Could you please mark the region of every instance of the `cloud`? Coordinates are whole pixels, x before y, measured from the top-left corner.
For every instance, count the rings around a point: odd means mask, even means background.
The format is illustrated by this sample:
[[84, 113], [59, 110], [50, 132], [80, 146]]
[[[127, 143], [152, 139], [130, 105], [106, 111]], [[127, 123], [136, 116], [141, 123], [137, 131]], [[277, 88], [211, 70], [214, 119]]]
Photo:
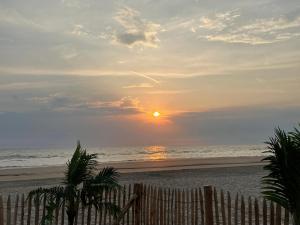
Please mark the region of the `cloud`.
[[177, 126], [181, 127], [182, 136], [192, 138], [197, 138], [207, 144], [245, 144], [262, 143], [268, 139], [268, 136], [272, 135], [272, 132], [275, 127], [279, 126], [284, 129], [291, 129], [292, 126], [296, 126], [299, 120], [299, 106], [292, 106], [283, 108], [276, 106], [257, 106], [253, 107], [236, 107], [210, 110], [205, 112], [186, 112], [175, 115], [172, 120]]
[[75, 24], [72, 31], [71, 30], [71, 34], [78, 36], [87, 36], [88, 34], [88, 32], [84, 29], [83, 25], [79, 24]]
[[113, 35], [113, 42], [125, 45], [129, 47], [137, 46], [157, 48], [159, 41], [158, 34], [161, 30], [160, 24], [154, 23], [150, 21], [141, 18], [139, 12], [131, 8], [127, 7], [124, 7], [119, 10], [114, 18], [119, 24], [121, 26], [121, 30], [115, 31]]
[[125, 89], [129, 89], [142, 88], [151, 88], [154, 86], [152, 84], [148, 83], [139, 83], [141, 84], [130, 85], [122, 87]]
[[157, 84], [161, 83], [160, 82], [160, 81], [157, 80], [150, 76], [143, 73], [135, 72], [136, 71], [131, 71], [132, 73], [141, 77], [143, 77]]
[[212, 17], [203, 17], [201, 18], [199, 27], [205, 29], [209, 34], [204, 34], [200, 33], [199, 37], [206, 39], [209, 41], [219, 41], [229, 43], [241, 43], [253, 45], [268, 44], [284, 41], [296, 37], [300, 36], [299, 27], [300, 29], [300, 16], [293, 18], [288, 18], [285, 16], [266, 18], [262, 18], [251, 21], [243, 23], [237, 19], [241, 16], [239, 14], [233, 13], [233, 11], [221, 14], [217, 14]]
[[118, 108], [129, 109], [129, 108], [138, 110], [140, 102], [138, 99], [139, 98], [134, 98], [130, 96], [125, 96], [127, 97], [122, 97], [121, 99], [113, 101], [102, 101], [98, 100], [90, 101], [86, 101], [86, 102], [73, 105], [73, 108], [80, 108], [95, 109], [114, 108]]
[[140, 103], [138, 99], [137, 98], [133, 98], [130, 96], [126, 96], [128, 97], [123, 97], [120, 101], [120, 102], [119, 106], [125, 108], [138, 108]]
[[45, 29], [44, 27], [33, 20], [25, 16], [17, 10], [16, 9], [8, 8], [1, 8], [1, 4], [0, 7], [0, 23], [13, 25], [18, 26], [23, 26], [31, 28], [40, 30], [44, 30]]
[[234, 20], [240, 16], [240, 14], [236, 11], [238, 10], [231, 10], [233, 11], [229, 11], [222, 13], [218, 13], [210, 17], [205, 16], [201, 17], [200, 21], [199, 28], [209, 29], [210, 30], [221, 31], [223, 30], [234, 22]]
[[68, 112], [75, 113], [79, 112], [84, 113], [91, 113], [89, 112], [101, 113], [109, 116], [111, 115], [115, 115], [132, 114], [139, 113], [140, 109], [139, 110], [140, 101], [136, 98], [130, 96], [126, 96], [121, 98], [117, 100], [113, 100], [109, 101], [89, 99], [83, 98], [67, 95], [63, 93], [55, 93], [43, 96], [27, 98], [26, 100], [30, 102], [40, 106], [43, 111], [56, 112]]
[[63, 45], [58, 45], [52, 48], [56, 53], [57, 51], [59, 55], [62, 59], [69, 60], [70, 60], [78, 56], [79, 54], [74, 46], [73, 46], [69, 44], [61, 44]]
[[89, 8], [91, 5], [91, 1], [87, 0], [61, 0], [61, 3], [65, 6], [71, 8], [81, 9], [84, 8]]

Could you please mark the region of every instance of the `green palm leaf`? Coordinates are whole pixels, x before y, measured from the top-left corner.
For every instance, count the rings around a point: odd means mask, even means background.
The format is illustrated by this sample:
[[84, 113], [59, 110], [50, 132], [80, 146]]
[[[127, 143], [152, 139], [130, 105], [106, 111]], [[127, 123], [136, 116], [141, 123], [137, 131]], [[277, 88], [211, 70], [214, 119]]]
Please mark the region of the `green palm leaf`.
[[261, 179], [263, 184], [262, 193], [266, 198], [279, 204], [290, 211], [293, 215], [295, 224], [300, 222], [300, 152], [300, 133], [298, 129], [291, 133], [287, 133], [279, 128], [275, 128], [275, 136], [270, 138], [268, 142], [265, 143], [268, 145], [268, 150], [264, 152], [271, 154], [262, 160], [268, 163], [263, 167], [269, 173]]
[[115, 204], [102, 198], [104, 192], [114, 191], [121, 187], [118, 183], [119, 174], [114, 168], [108, 167], [101, 170], [98, 174], [94, 175], [95, 174], [97, 162], [96, 161], [97, 154], [89, 154], [82, 148], [79, 141], [72, 157], [67, 163], [67, 168], [65, 173], [65, 177], [63, 181], [64, 186], [59, 186], [48, 188], [39, 188], [30, 192], [28, 197], [34, 197], [35, 200], [39, 200], [43, 195], [47, 200], [47, 215], [42, 220], [42, 224], [48, 223], [51, 224], [53, 219], [53, 210], [62, 206], [62, 202], [64, 201], [68, 218], [69, 225], [74, 225], [74, 220], [78, 212], [79, 200], [84, 205], [94, 204], [97, 209], [101, 210], [105, 209], [112, 213], [115, 217], [120, 210]]

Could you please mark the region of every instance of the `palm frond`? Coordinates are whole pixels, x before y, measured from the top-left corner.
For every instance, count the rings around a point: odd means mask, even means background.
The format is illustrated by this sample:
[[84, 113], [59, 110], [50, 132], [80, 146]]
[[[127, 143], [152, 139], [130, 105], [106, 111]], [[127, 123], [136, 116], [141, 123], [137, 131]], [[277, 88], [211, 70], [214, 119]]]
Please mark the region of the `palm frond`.
[[54, 186], [56, 187], [47, 188], [43, 188], [41, 187], [36, 189], [29, 192], [28, 197], [41, 196], [52, 196], [57, 198], [61, 198], [64, 197], [65, 191], [64, 187], [60, 186]]
[[271, 154], [262, 160], [268, 163], [268, 164], [264, 166], [264, 169], [269, 172], [266, 176], [262, 178], [263, 189], [262, 193], [266, 198], [275, 202], [286, 208], [292, 212], [299, 208], [300, 194], [300, 148], [296, 146], [293, 135], [300, 137], [295, 134], [291, 134], [287, 133], [279, 128], [275, 128], [275, 136], [270, 138], [266, 143], [268, 147], [267, 153]]
[[94, 171], [96, 167], [97, 161], [96, 162], [97, 155], [95, 154], [88, 154], [84, 148], [83, 150], [79, 142], [78, 141], [76, 149], [71, 159], [67, 163], [67, 169], [65, 173], [65, 179], [64, 183], [68, 185], [74, 185], [74, 186], [78, 185], [86, 180], [88, 180], [91, 178]]
[[115, 168], [111, 167], [104, 167], [91, 181], [91, 183], [94, 185], [101, 185], [111, 187], [111, 186], [120, 187], [119, 182], [118, 184], [118, 180], [120, 176], [120, 175]]

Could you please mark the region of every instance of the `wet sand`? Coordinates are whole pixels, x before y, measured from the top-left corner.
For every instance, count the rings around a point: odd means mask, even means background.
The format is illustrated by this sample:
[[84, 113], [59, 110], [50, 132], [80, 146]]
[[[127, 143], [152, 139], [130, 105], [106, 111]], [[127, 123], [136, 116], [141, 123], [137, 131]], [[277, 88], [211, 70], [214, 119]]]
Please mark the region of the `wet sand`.
[[[262, 168], [263, 164], [260, 157], [239, 157], [229, 158], [189, 159], [178, 159], [154, 161], [136, 162], [124, 162], [120, 163], [116, 162], [112, 163], [99, 165], [100, 168], [104, 166], [113, 166], [118, 169], [121, 174], [120, 181], [122, 184], [133, 183], [142, 183], [174, 188], [190, 188], [201, 187], [205, 185], [212, 185], [225, 190], [225, 191], [238, 192], [246, 195], [259, 196], [260, 190], [260, 179], [265, 174]], [[23, 193], [38, 187], [55, 185], [61, 183], [64, 174], [65, 166], [56, 166], [54, 167], [24, 168], [12, 169], [6, 169], [0, 170], [0, 190], [3, 196], [9, 193]]]

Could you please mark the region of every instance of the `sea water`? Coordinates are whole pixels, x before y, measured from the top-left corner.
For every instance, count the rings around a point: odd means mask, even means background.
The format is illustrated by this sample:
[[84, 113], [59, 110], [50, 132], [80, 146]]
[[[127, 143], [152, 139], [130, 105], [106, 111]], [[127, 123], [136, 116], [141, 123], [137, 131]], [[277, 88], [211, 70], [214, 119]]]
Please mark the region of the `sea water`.
[[[256, 156], [263, 156], [266, 149], [266, 145], [244, 145], [224, 146], [220, 145], [218, 146], [154, 146], [132, 147], [113, 147], [89, 148], [87, 149], [89, 153], [97, 153], [97, 160], [100, 162], [113, 162], [136, 161], [163, 160], [165, 159], [188, 158], [201, 158], [224, 157]], [[75, 149], [23, 149], [0, 149], [0, 169], [9, 168], [34, 167], [63, 165], [70, 159]]]

